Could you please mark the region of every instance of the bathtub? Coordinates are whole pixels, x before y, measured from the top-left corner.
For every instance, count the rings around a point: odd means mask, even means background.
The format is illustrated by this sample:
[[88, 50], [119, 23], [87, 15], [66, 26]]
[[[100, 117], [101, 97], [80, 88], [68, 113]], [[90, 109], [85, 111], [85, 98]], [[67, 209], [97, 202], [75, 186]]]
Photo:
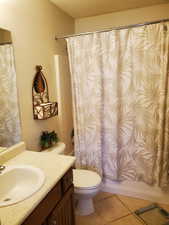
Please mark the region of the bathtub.
[[143, 182], [139, 182], [125, 181], [121, 182], [111, 181], [107, 179], [104, 179], [103, 181], [102, 190], [106, 192], [114, 193], [115, 194], [119, 194], [142, 199], [160, 203], [169, 204], [169, 191], [167, 192], [162, 191], [159, 187], [155, 186], [151, 186]]

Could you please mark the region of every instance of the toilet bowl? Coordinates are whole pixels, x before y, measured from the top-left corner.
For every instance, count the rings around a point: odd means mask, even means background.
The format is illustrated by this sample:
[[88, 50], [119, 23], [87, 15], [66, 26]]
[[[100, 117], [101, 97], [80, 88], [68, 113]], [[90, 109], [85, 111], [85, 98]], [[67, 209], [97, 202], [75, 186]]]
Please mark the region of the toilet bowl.
[[[73, 177], [74, 191], [75, 195], [74, 195], [76, 203], [76, 211], [75, 209], [76, 214], [81, 215], [88, 215], [94, 212], [95, 211], [93, 203], [93, 197], [96, 196], [100, 189], [101, 185], [101, 177], [95, 172], [89, 170], [77, 169], [73, 169]], [[60, 142], [59, 142], [56, 147], [51, 148], [41, 152], [42, 154], [45, 152], [54, 152], [55, 154], [56, 150], [58, 154], [64, 154], [65, 146], [65, 144]]]
[[88, 215], [94, 212], [95, 211], [93, 203], [93, 197], [99, 192], [101, 184], [101, 177], [95, 172], [87, 170], [79, 169], [74, 169], [73, 172], [73, 179], [75, 196], [76, 206], [76, 211], [75, 211], [77, 215]]

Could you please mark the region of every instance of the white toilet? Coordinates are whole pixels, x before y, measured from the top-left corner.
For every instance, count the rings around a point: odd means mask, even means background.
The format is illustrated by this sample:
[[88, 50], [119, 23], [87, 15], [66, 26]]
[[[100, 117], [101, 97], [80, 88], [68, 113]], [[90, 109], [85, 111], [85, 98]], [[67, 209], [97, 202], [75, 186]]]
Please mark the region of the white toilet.
[[[74, 185], [75, 199], [77, 203], [76, 208], [76, 214], [81, 215], [88, 215], [94, 212], [95, 211], [93, 203], [93, 197], [99, 192], [101, 185], [101, 177], [95, 172], [88, 170], [78, 169], [74, 169], [73, 172], [73, 181]], [[64, 154], [65, 146], [65, 144], [60, 142], [57, 147], [54, 147], [44, 151], [41, 153], [46, 152], [50, 152], [57, 151], [58, 154]]]
[[95, 172], [87, 170], [79, 169], [74, 169], [73, 172], [73, 179], [75, 195], [75, 200], [77, 201], [76, 210], [76, 214], [81, 215], [88, 215], [94, 212], [95, 211], [93, 203], [93, 197], [99, 192], [101, 184], [101, 177]]

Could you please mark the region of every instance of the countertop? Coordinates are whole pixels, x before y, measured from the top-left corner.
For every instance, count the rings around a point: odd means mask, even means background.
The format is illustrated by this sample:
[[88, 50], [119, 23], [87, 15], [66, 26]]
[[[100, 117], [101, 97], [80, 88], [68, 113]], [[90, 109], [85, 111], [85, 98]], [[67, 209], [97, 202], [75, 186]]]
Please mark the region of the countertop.
[[52, 154], [49, 152], [44, 152], [22, 151], [17, 155], [13, 158], [8, 161], [7, 161], [3, 164], [7, 166], [10, 165], [25, 165], [23, 164], [30, 165], [40, 168], [45, 173], [46, 177], [45, 182], [41, 189], [33, 195], [27, 199], [19, 203], [9, 206], [4, 207], [0, 207], [0, 217], [1, 225], [20, 225], [28, 216], [55, 185], [66, 172], [74, 163], [75, 161], [75, 157], [70, 156], [58, 155], [57, 151], [53, 151]]

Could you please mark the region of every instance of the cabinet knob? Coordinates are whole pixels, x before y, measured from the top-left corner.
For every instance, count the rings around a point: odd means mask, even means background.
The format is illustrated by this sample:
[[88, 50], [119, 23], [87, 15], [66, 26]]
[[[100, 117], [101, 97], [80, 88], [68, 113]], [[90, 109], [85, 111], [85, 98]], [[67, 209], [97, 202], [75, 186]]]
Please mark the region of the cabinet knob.
[[55, 219], [53, 222], [52, 220], [52, 225], [57, 225], [57, 223]]

